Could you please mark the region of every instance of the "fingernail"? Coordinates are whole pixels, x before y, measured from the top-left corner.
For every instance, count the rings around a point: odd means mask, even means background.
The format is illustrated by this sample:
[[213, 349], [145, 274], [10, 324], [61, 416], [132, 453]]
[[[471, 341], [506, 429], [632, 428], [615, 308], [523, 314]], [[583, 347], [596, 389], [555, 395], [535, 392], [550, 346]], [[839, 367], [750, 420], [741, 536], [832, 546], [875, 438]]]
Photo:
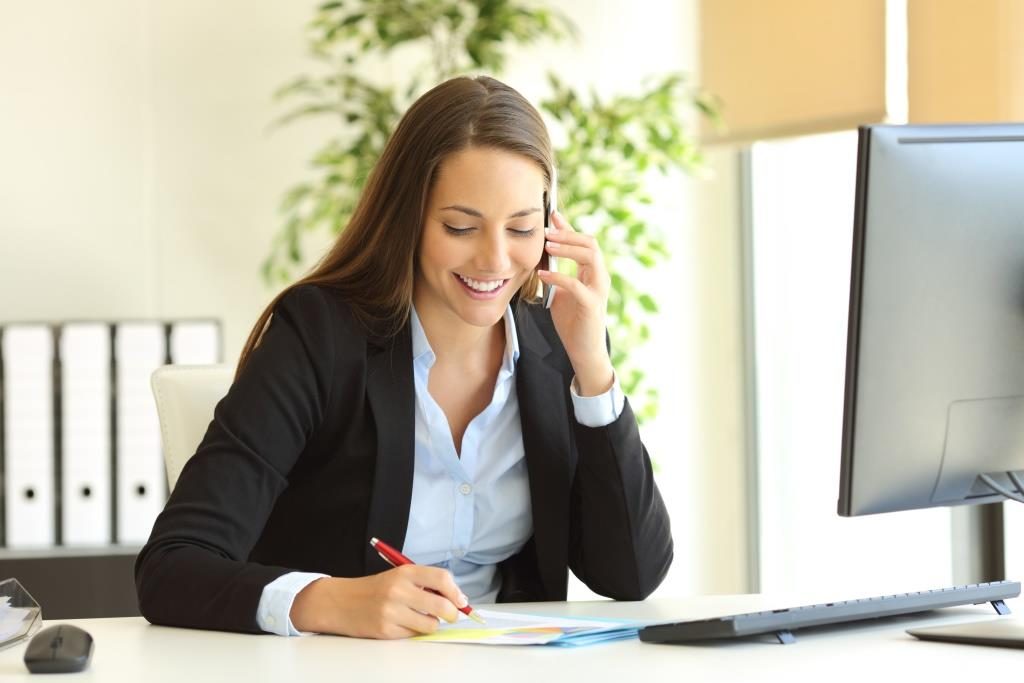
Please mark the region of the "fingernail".
[[550, 227], [545, 227], [544, 230], [545, 235], [550, 235], [554, 230], [554, 228]]
[[458, 607], [464, 607], [468, 605], [468, 597], [464, 594], [460, 593]]

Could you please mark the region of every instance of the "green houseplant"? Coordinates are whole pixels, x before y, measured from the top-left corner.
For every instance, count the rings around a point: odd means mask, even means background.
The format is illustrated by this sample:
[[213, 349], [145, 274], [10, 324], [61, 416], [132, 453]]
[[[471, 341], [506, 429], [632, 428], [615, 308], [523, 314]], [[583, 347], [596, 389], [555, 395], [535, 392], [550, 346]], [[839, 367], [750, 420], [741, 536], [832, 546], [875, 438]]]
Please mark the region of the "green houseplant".
[[[312, 116], [331, 116], [339, 122], [338, 134], [324, 144], [311, 160], [311, 178], [288, 189], [280, 207], [285, 220], [263, 265], [263, 274], [268, 283], [287, 281], [304, 260], [303, 238], [310, 233], [344, 230], [365, 180], [402, 112], [431, 85], [463, 72], [501, 75], [509, 49], [542, 40], [577, 38], [577, 30], [563, 13], [515, 0], [340, 0], [321, 4], [309, 25], [311, 52], [321, 67], [316, 75], [302, 75], [282, 87], [274, 96], [291, 107], [275, 122], [281, 125]], [[655, 267], [669, 256], [663, 232], [641, 219], [642, 206], [653, 202], [643, 188], [647, 174], [694, 170], [701, 165], [699, 150], [683, 123], [691, 111], [715, 119], [716, 106], [709, 96], [688, 85], [683, 74], [673, 74], [646, 85], [644, 93], [600, 99], [593, 90], [583, 95], [549, 72], [550, 95], [538, 104], [552, 126], [560, 127], [565, 143], [556, 149], [561, 202], [567, 220], [598, 238], [613, 277], [608, 312], [615, 368], [641, 422], [656, 415], [658, 394], [636, 361], [638, 348], [650, 337], [649, 317], [658, 311], [656, 298], [620, 274], [630, 269]], [[381, 67], [401, 62], [406, 76], [384, 82], [363, 77], [368, 63]]]

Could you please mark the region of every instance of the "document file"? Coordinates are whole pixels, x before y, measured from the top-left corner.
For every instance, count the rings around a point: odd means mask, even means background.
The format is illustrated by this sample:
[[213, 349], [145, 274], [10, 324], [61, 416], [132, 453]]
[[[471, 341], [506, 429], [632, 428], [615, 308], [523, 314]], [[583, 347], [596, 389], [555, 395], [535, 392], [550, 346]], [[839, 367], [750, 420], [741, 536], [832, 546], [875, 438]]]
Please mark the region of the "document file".
[[170, 335], [170, 345], [171, 349], [170, 358], [172, 363], [182, 365], [206, 365], [219, 363], [220, 354], [220, 334], [219, 325], [212, 321], [177, 322], [173, 324]]
[[643, 625], [633, 621], [619, 620], [602, 620], [529, 615], [493, 610], [476, 610], [487, 623], [482, 625], [461, 616], [456, 623], [442, 623], [434, 633], [413, 637], [414, 640], [455, 643], [469, 643], [485, 645], [550, 645], [562, 647], [576, 647], [637, 637], [638, 628]]
[[103, 545], [111, 542], [111, 362], [110, 327], [101, 323], [76, 323], [63, 326], [59, 341], [61, 376], [62, 539], [64, 545]]
[[53, 375], [54, 359], [54, 343], [51, 328], [46, 325], [10, 325], [3, 330], [2, 345], [4, 388], [5, 477], [4, 490], [6, 503], [5, 534], [7, 547], [16, 548], [49, 546], [55, 542], [54, 437]]
[[117, 455], [117, 541], [126, 544], [141, 544], [147, 540], [154, 521], [166, 501], [166, 481], [161, 449], [159, 424], [154, 400], [149, 388], [150, 376], [155, 369], [164, 364], [166, 356], [164, 326], [160, 323], [138, 323], [118, 324], [115, 337], [115, 354], [117, 366], [117, 426], [116, 433]]

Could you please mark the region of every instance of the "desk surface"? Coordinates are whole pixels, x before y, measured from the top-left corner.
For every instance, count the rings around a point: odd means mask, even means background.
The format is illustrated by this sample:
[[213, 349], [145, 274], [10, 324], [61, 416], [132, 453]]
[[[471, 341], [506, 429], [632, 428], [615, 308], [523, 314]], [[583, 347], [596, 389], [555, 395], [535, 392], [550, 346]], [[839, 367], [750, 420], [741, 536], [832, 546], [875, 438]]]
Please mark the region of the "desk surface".
[[[652, 645], [633, 640], [574, 649], [528, 646], [480, 646], [407, 641], [375, 641], [326, 636], [291, 638], [169, 628], [150, 625], [142, 618], [85, 619], [50, 623], [75, 623], [91, 632], [96, 642], [92, 663], [85, 672], [59, 680], [197, 683], [204, 681], [417, 681], [428, 680], [526, 683], [624, 680], [634, 683], [682, 681], [836, 680], [881, 681], [909, 675], [920, 681], [957, 680], [986, 672], [1010, 674], [1021, 661], [1021, 650], [923, 642], [904, 633], [908, 627], [994, 618], [995, 614], [989, 606], [955, 608], [888, 620], [797, 632], [797, 643], [783, 646], [768, 638], [694, 645]], [[802, 604], [746, 595], [653, 600], [640, 603], [589, 602], [504, 604], [501, 608], [525, 613], [636, 618], [663, 621], [720, 616], [726, 614]], [[24, 643], [0, 652], [0, 680], [29, 677], [22, 660]], [[1009, 602], [1015, 613], [1024, 609], [1019, 600]]]

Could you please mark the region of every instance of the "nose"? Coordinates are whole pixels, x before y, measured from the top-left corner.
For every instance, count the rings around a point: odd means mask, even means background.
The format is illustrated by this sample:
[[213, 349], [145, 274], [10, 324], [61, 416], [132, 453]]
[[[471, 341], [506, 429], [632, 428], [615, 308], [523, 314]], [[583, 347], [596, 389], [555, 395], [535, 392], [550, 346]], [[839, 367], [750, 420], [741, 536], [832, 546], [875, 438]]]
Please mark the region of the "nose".
[[511, 259], [509, 253], [509, 246], [502, 230], [490, 231], [479, 243], [474, 264], [482, 273], [507, 274], [511, 265]]

